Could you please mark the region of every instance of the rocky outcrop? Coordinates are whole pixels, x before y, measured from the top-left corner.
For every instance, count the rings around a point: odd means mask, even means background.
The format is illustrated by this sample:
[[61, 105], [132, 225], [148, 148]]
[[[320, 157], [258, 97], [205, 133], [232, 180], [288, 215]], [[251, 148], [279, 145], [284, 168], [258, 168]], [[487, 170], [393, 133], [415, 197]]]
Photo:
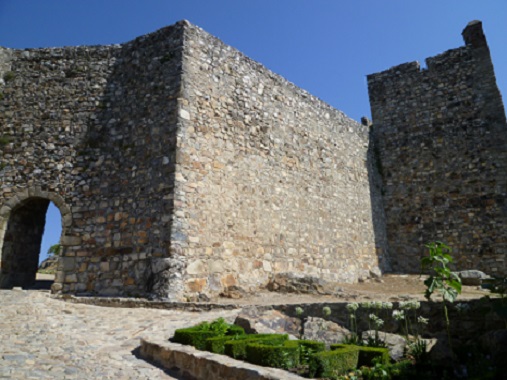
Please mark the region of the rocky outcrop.
[[267, 286], [267, 290], [285, 293], [310, 294], [329, 295], [334, 295], [338, 293], [342, 290], [337, 283], [330, 282], [318, 277], [296, 273], [277, 273], [272, 276]]

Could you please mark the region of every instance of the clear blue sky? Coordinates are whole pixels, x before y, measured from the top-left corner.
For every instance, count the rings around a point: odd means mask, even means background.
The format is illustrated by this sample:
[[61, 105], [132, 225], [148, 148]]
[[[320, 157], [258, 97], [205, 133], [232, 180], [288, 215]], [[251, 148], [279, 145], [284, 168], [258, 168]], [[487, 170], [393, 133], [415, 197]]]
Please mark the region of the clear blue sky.
[[[507, 0], [428, 0], [424, 1], [400, 0], [181, 0], [0, 0], [0, 47], [21, 48], [122, 43], [185, 18], [291, 81], [357, 120], [362, 116], [370, 114], [365, 76], [404, 62], [416, 60], [423, 62], [425, 58], [462, 45], [461, 31], [470, 20], [478, 19], [482, 21], [494, 62], [498, 84], [503, 95], [507, 97]], [[53, 215], [48, 218], [48, 232], [60, 220]], [[58, 241], [57, 231], [41, 250], [46, 251], [48, 245]]]

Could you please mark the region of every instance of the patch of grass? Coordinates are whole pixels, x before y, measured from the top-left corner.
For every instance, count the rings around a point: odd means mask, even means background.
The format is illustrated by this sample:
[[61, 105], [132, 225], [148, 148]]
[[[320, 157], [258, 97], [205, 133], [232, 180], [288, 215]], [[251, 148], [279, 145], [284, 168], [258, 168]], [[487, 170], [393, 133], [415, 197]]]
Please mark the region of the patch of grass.
[[170, 53], [166, 53], [160, 60], [160, 64], [161, 62], [162, 64], [167, 62], [174, 58], [175, 55], [174, 52], [168, 52]]
[[3, 77], [4, 81], [7, 82], [12, 81], [15, 77], [15, 76], [14, 72], [10, 71], [9, 71], [5, 73]]

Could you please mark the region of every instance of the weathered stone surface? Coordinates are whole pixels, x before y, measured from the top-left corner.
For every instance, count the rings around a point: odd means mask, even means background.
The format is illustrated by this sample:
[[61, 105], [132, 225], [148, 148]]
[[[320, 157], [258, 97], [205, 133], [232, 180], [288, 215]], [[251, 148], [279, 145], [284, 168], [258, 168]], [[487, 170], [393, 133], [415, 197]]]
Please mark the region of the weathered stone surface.
[[[406, 340], [401, 336], [397, 334], [390, 333], [379, 331], [379, 338], [383, 340], [387, 345], [388, 350], [389, 348], [389, 353], [392, 359], [396, 361], [402, 358], [404, 354], [405, 348], [407, 344]], [[368, 330], [363, 332], [361, 337], [365, 342], [369, 337], [374, 338], [375, 336], [375, 330]]]
[[112, 299], [101, 297], [96, 298], [105, 303], [102, 307], [84, 304], [76, 304], [52, 298], [47, 292], [20, 290], [16, 291], [0, 290], [0, 339], [1, 343], [0, 364], [0, 378], [12, 380], [41, 379], [50, 380], [76, 379], [169, 380], [183, 379], [168, 368], [164, 370], [137, 356], [141, 338], [169, 343], [168, 339], [173, 335], [175, 329], [222, 317], [231, 323], [239, 310], [221, 310], [194, 312], [186, 310], [172, 310], [141, 307], [130, 307], [138, 301], [149, 303], [145, 300], [121, 298], [116, 305], [106, 303]]
[[[34, 198], [54, 202], [61, 212], [64, 224], [62, 256], [72, 258], [73, 266], [65, 265], [57, 279], [64, 293], [147, 295], [176, 300], [215, 295], [234, 285], [250, 292], [265, 285], [273, 273], [292, 272], [332, 281], [352, 282], [385, 264], [386, 249], [379, 189], [369, 184], [374, 175], [368, 144], [368, 129], [195, 26], [184, 21], [121, 45], [18, 50], [0, 48], [0, 76], [10, 78], [0, 83], [0, 138], [1, 180], [0, 196], [1, 224], [9, 222], [19, 207], [28, 205]], [[17, 254], [6, 244], [1, 262], [7, 263]], [[23, 241], [18, 228], [6, 234]], [[33, 241], [43, 230], [40, 222]], [[4, 264], [1, 271], [9, 272], [9, 264]]]
[[457, 269], [477, 269], [492, 275], [507, 275], [506, 243], [507, 239], [507, 210], [505, 203], [507, 192], [507, 125], [503, 102], [497, 86], [489, 49], [480, 22], [472, 22], [462, 31], [466, 45], [426, 59], [426, 68], [422, 69], [418, 62], [405, 63], [385, 71], [368, 76], [368, 87], [373, 120], [372, 135], [377, 166], [382, 174], [382, 188], [387, 227], [387, 233], [393, 269], [400, 272], [418, 273], [425, 243], [439, 239], [452, 247]]
[[234, 286], [229, 286], [224, 289], [224, 291], [219, 295], [222, 297], [234, 299], [238, 299], [243, 298], [246, 294], [246, 293], [242, 288], [232, 285]]
[[300, 327], [300, 323], [299, 319], [289, 317], [278, 311], [274, 310], [263, 310], [253, 306], [243, 309], [236, 319], [234, 323], [244, 328], [247, 333], [285, 333], [290, 334], [294, 338], [299, 337]]
[[[456, 250], [458, 269], [477, 268], [493, 274], [506, 274], [505, 243], [507, 238], [505, 202], [507, 149], [505, 116], [484, 37], [473, 24], [464, 35], [468, 45], [428, 60], [428, 70], [420, 71], [416, 64], [408, 64], [368, 77], [374, 124], [353, 120], [195, 26], [184, 21], [121, 45], [16, 50], [0, 48], [0, 204], [1, 286], [24, 286], [33, 280], [43, 226], [43, 210], [51, 200], [62, 213], [63, 264], [56, 278], [62, 293], [150, 296], [173, 300], [204, 299], [235, 285], [249, 292], [265, 286], [274, 275], [285, 272], [317, 279], [315, 286], [304, 281], [297, 285], [318, 293], [333, 294], [318, 282], [352, 282], [378, 275], [389, 268], [389, 250], [395, 253], [396, 270], [418, 271], [421, 243], [441, 236]], [[35, 215], [32, 227], [26, 214]]]
[[315, 317], [307, 317], [304, 323], [304, 339], [313, 340], [323, 341], [328, 345], [335, 343], [341, 343], [350, 335], [350, 331], [336, 323], [321, 318]]
[[56, 256], [51, 256], [46, 259], [39, 264], [39, 270], [43, 270], [48, 271], [53, 273], [56, 272], [57, 267], [58, 263], [58, 257]]
[[190, 346], [184, 346], [159, 339], [151, 339], [141, 340], [140, 355], [151, 362], [154, 362], [166, 369], [171, 369], [178, 378], [201, 380], [236, 380], [240, 379], [253, 380], [303, 380], [304, 378], [283, 370], [274, 368], [257, 366], [243, 361], [235, 360], [225, 355], [214, 354], [207, 352], [199, 351]]
[[501, 368], [507, 369], [507, 364], [505, 361], [507, 357], [507, 329], [500, 330], [487, 331], [484, 335], [480, 336], [477, 342], [473, 341], [472, 344], [478, 342], [481, 347], [492, 356], [495, 363]]
[[295, 273], [276, 273], [270, 280], [267, 286], [267, 290], [280, 292], [289, 293], [332, 295], [339, 293], [342, 289], [335, 283], [330, 282], [318, 277]]
[[485, 274], [486, 273], [476, 270], [465, 270], [467, 271], [462, 271], [458, 272], [458, 274], [461, 280], [462, 284], [463, 285], [474, 286], [478, 286], [482, 284], [482, 280], [490, 277]]
[[440, 331], [435, 335], [434, 339], [436, 340], [434, 344], [430, 347], [429, 356], [431, 361], [437, 364], [447, 364], [453, 361], [454, 357], [453, 351], [450, 349], [448, 337], [446, 331]]

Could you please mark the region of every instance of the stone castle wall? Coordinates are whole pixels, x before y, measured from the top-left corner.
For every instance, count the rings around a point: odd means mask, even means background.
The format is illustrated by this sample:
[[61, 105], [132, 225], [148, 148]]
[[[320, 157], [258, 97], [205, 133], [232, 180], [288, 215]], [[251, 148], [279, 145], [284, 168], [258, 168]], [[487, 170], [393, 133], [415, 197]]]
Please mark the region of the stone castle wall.
[[188, 291], [218, 291], [232, 285], [253, 289], [266, 282], [274, 273], [289, 272], [316, 276], [333, 281], [353, 282], [370, 275], [370, 270], [378, 272], [379, 264], [378, 253], [385, 250], [380, 235], [376, 241], [373, 219], [369, 177], [368, 128], [356, 122], [205, 32], [199, 28], [192, 26], [185, 29], [183, 72], [182, 126], [178, 140], [177, 187], [176, 200], [181, 207], [176, 211], [173, 243], [179, 246], [188, 263], [185, 282]]
[[148, 295], [177, 300], [217, 294], [234, 285], [253, 292], [275, 275], [288, 272], [333, 281], [353, 282], [388, 268], [391, 255], [395, 270], [417, 271], [423, 243], [434, 239], [444, 240], [456, 249], [459, 268], [479, 268], [491, 273], [505, 273], [506, 235], [505, 227], [506, 152], [505, 115], [482, 30], [474, 23], [464, 32], [467, 45], [428, 60], [428, 69], [421, 71], [415, 62], [368, 77], [374, 125], [361, 125], [190, 23], [184, 21], [121, 45], [18, 50], [0, 48], [0, 240], [1, 256], [0, 287], [28, 286], [34, 278], [45, 212], [51, 200], [61, 211], [63, 255], [53, 290], [66, 293], [143, 296]]
[[2, 91], [0, 126], [5, 143], [1, 148], [2, 157], [0, 209], [4, 247], [0, 286], [26, 285], [33, 276], [36, 253], [22, 247], [39, 245], [41, 223], [32, 224], [27, 214], [41, 219], [51, 200], [62, 212], [64, 249], [54, 289], [69, 293], [137, 295], [151, 294], [177, 300], [200, 293], [215, 294], [234, 284], [250, 291], [265, 285], [272, 274], [283, 272], [302, 273], [335, 280], [351, 282], [379, 271], [378, 254], [386, 252], [378, 194], [370, 189], [371, 163], [368, 147], [368, 128], [359, 124], [189, 23], [182, 22], [122, 45], [47, 49], [2, 50], [0, 69], [12, 72]]
[[[3, 98], [0, 102], [0, 128], [4, 143], [2, 147], [2, 179], [0, 199], [3, 231], [7, 229], [9, 218], [34, 199], [52, 200], [62, 213], [64, 229], [62, 238], [63, 258], [56, 281], [57, 289], [74, 293], [87, 292], [103, 294], [145, 294], [158, 286], [166, 287], [167, 279], [157, 280], [156, 272], [165, 271], [163, 276], [168, 276], [172, 269], [158, 261], [169, 256], [172, 215], [177, 116], [177, 98], [180, 91], [181, 51], [181, 27], [176, 25], [122, 45], [94, 47], [12, 50], [9, 71], [12, 77], [2, 88]], [[9, 269], [5, 260], [21, 254], [3, 251], [2, 271]], [[17, 234], [7, 231], [6, 240], [26, 238], [21, 228]]]
[[437, 239], [451, 245], [459, 269], [477, 268], [491, 274], [507, 274], [507, 209], [506, 200], [507, 178], [507, 125], [501, 96], [497, 87], [489, 51], [480, 22], [471, 22], [463, 32], [466, 45], [426, 60], [427, 68], [422, 70], [416, 61], [394, 67], [386, 71], [368, 76], [368, 83], [373, 122], [373, 134], [378, 166], [382, 173], [388, 239], [394, 270], [406, 272], [416, 272], [420, 270], [419, 260], [424, 251], [424, 244]]

